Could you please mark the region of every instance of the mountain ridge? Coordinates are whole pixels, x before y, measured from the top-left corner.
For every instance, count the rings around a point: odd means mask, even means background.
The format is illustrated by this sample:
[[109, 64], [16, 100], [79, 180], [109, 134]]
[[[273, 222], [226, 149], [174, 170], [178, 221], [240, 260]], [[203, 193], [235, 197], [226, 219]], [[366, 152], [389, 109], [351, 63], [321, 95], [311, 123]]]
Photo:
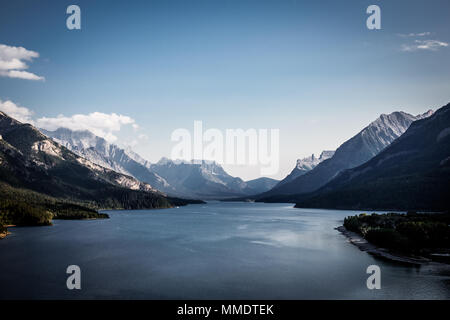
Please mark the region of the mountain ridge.
[[316, 167], [321, 162], [330, 158], [334, 155], [335, 151], [325, 150], [320, 153], [319, 159], [313, 154], [309, 157], [301, 159], [297, 159], [296, 165], [292, 171], [274, 187], [277, 188], [296, 179], [298, 177], [310, 171]]
[[373, 158], [359, 166], [344, 171], [320, 189], [309, 195], [298, 195], [299, 199], [295, 207], [313, 207], [351, 209], [414, 210], [431, 210], [444, 211], [450, 209], [450, 103], [439, 109], [432, 115], [413, 122], [406, 132]]
[[260, 178], [252, 180], [248, 183], [238, 177], [232, 177], [225, 171], [221, 165], [213, 161], [201, 160], [193, 160], [189, 161], [179, 160], [173, 160], [163, 157], [156, 163], [151, 165], [150, 169], [161, 176], [183, 196], [195, 197], [199, 197], [203, 199], [223, 199], [259, 193], [263, 189], [270, 188], [274, 183], [273, 179], [267, 178]]
[[[134, 178], [97, 165], [77, 155], [68, 149], [53, 141], [30, 124], [23, 124], [2, 112], [0, 112], [0, 180], [14, 188], [22, 188], [53, 197], [68, 200], [94, 204], [99, 208], [124, 208], [128, 209], [170, 207], [174, 205], [171, 200], [148, 184], [139, 181]], [[187, 203], [180, 199], [173, 199], [173, 202], [178, 204]]]
[[156, 163], [152, 164], [130, 149], [123, 149], [114, 144], [109, 143], [104, 139], [86, 130], [82, 131], [75, 131], [65, 128], [59, 128], [54, 131], [42, 130], [46, 135], [75, 153], [97, 164], [131, 176], [141, 181], [145, 181], [155, 188], [171, 196], [195, 199], [201, 197], [208, 199], [216, 199], [260, 193], [269, 189], [275, 184], [270, 180], [247, 183], [240, 178], [231, 176], [218, 164], [214, 162], [193, 160], [189, 161], [173, 160], [163, 157]]
[[314, 169], [296, 178], [292, 181], [258, 196], [257, 201], [275, 201], [270, 199], [279, 198], [285, 196], [289, 199], [292, 194], [310, 193], [318, 189], [334, 178], [339, 172], [362, 164], [372, 158], [391, 143], [403, 133], [404, 133], [413, 121], [423, 119], [434, 113], [430, 110], [425, 113], [415, 116], [401, 111], [397, 111], [387, 115], [382, 114], [359, 132], [339, 146], [332, 157], [319, 163]]
[[41, 129], [45, 135], [82, 157], [87, 159], [94, 163], [106, 168], [128, 175], [151, 185], [156, 189], [164, 192], [170, 190], [165, 180], [149, 170], [150, 164], [149, 162], [130, 150], [123, 149], [114, 144], [110, 144], [103, 138], [97, 136], [87, 130], [74, 131], [66, 128], [59, 128], [54, 131], [49, 131]]

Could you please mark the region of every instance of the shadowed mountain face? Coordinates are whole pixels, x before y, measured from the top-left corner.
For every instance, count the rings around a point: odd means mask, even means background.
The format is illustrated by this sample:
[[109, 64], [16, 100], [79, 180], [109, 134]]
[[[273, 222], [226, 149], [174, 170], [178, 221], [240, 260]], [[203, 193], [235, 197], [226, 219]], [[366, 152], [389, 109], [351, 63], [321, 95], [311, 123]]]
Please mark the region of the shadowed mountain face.
[[12, 187], [32, 190], [42, 194], [64, 199], [95, 203], [99, 207], [122, 208], [147, 208], [168, 207], [172, 205], [169, 200], [147, 183], [143, 183], [134, 178], [100, 166], [86, 159], [79, 156], [50, 139], [30, 124], [23, 124], [0, 112], [0, 181]]
[[259, 196], [258, 199], [264, 199], [279, 195], [288, 195], [313, 192], [323, 186], [336, 176], [341, 171], [358, 166], [371, 159], [406, 131], [413, 121], [427, 117], [431, 115], [431, 110], [422, 115], [415, 116], [402, 112], [395, 112], [388, 115], [382, 115], [356, 135], [341, 145], [330, 159], [325, 160], [317, 165], [314, 169], [296, 178], [290, 182], [277, 186], [273, 189]]
[[365, 208], [370, 209], [425, 210], [448, 210], [450, 206], [450, 104], [447, 104], [430, 117], [413, 122], [406, 132], [380, 153], [369, 161], [355, 168], [344, 171], [318, 191], [306, 197], [299, 195], [298, 207], [311, 207], [357, 209]]

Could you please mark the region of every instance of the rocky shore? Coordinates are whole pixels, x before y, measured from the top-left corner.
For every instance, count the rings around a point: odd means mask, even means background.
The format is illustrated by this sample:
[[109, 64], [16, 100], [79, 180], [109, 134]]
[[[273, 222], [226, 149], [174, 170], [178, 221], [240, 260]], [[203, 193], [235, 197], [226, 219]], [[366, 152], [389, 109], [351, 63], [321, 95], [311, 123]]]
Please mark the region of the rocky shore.
[[4, 226], [0, 225], [1, 228], [0, 233], [0, 239], [3, 239], [8, 235], [12, 233], [8, 232], [8, 227], [12, 227], [15, 225], [8, 225]]
[[347, 230], [344, 226], [340, 226], [335, 229], [343, 234], [349, 241], [351, 243], [358, 247], [362, 251], [364, 251], [374, 256], [401, 263], [417, 266], [426, 265], [432, 263], [434, 264], [431, 259], [429, 259], [422, 257], [417, 257], [407, 256], [391, 252], [388, 249], [380, 248], [370, 243], [366, 240], [360, 235], [354, 232]]

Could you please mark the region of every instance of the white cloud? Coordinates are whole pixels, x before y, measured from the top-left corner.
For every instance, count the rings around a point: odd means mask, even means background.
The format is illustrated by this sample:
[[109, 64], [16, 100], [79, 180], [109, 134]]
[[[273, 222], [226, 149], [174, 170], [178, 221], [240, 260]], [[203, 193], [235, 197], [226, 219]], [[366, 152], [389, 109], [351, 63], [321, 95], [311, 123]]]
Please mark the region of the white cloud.
[[137, 138], [133, 139], [130, 141], [125, 142], [124, 146], [125, 145], [127, 147], [133, 148], [140, 144], [140, 141], [145, 141], [149, 139], [148, 135], [142, 133], [137, 135]]
[[135, 139], [132, 140], [132, 141], [124, 145], [127, 147], [132, 148], [134, 148], [137, 144], [138, 146], [138, 141]]
[[34, 121], [32, 119], [33, 112], [28, 109], [24, 107], [22, 107], [9, 100], [4, 101], [0, 100], [0, 111], [4, 112], [9, 116], [21, 122], [34, 124]]
[[[135, 131], [139, 129], [139, 127], [131, 117], [114, 113], [108, 114], [99, 112], [95, 112], [87, 114], [76, 114], [69, 116], [60, 115], [56, 117], [42, 117], [36, 120], [33, 119], [34, 112], [9, 100], [2, 101], [0, 98], [0, 111], [2, 111], [11, 117], [21, 122], [33, 124], [37, 127], [52, 131], [62, 127], [74, 130], [88, 130], [96, 135], [104, 138], [110, 142], [114, 142], [119, 138], [114, 134], [118, 132], [125, 126], [129, 126]], [[137, 137], [144, 140], [149, 138], [144, 134], [139, 134]]]
[[403, 37], [420, 37], [427, 36], [431, 35], [431, 32], [423, 32], [419, 33], [415, 33], [403, 34], [398, 34], [398, 36]]
[[13, 78], [17, 78], [31, 80], [45, 80], [45, 78], [30, 72], [24, 71], [23, 70], [28, 68], [28, 65], [23, 61], [27, 61], [31, 62], [35, 58], [39, 58], [39, 53], [34, 51], [28, 50], [22, 47], [17, 47], [0, 44], [0, 76], [8, 77]]
[[421, 50], [437, 51], [439, 48], [448, 47], [449, 44], [445, 42], [436, 40], [415, 40], [413, 44], [403, 44], [402, 47], [402, 51], [409, 51], [407, 52]]
[[44, 80], [44, 78], [36, 75], [32, 73], [26, 71], [22, 71], [14, 70], [4, 71], [0, 70], [0, 76], [4, 76], [12, 78], [17, 78], [29, 80]]
[[135, 124], [135, 120], [127, 116], [119, 115], [115, 113], [107, 114], [99, 112], [94, 112], [86, 115], [82, 114], [76, 114], [69, 117], [61, 115], [53, 118], [43, 117], [36, 120], [36, 125], [40, 128], [53, 131], [61, 127], [73, 130], [88, 130], [96, 135], [105, 138], [108, 142], [113, 142], [117, 140], [117, 137], [113, 133], [120, 131], [122, 126], [127, 125], [133, 126]]
[[24, 69], [27, 67], [25, 63], [22, 61], [16, 58], [14, 58], [10, 60], [0, 60], [0, 70], [19, 69]]

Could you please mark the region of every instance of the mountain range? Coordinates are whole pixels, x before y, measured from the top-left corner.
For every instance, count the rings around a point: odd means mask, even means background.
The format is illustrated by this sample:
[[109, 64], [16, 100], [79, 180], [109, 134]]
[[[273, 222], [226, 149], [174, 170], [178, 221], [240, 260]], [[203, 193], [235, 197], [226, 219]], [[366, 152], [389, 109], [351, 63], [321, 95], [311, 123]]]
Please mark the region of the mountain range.
[[276, 202], [283, 201], [292, 201], [291, 195], [295, 194], [310, 193], [320, 188], [330, 181], [344, 170], [356, 167], [371, 159], [406, 131], [413, 121], [419, 120], [428, 117], [434, 113], [431, 109], [427, 112], [416, 116], [403, 112], [394, 112], [388, 115], [384, 114], [364, 128], [357, 134], [342, 144], [335, 152], [332, 157], [321, 162], [311, 170], [283, 184], [278, 185], [268, 192], [256, 196], [257, 201], [272, 201]]
[[175, 161], [165, 158], [152, 165], [130, 149], [123, 149], [114, 144], [109, 143], [103, 138], [99, 137], [88, 131], [74, 131], [64, 128], [60, 128], [54, 131], [40, 130], [46, 135], [80, 156], [98, 165], [133, 177], [140, 181], [146, 182], [154, 188], [172, 196], [196, 199], [221, 199], [246, 195], [252, 195], [264, 192], [274, 187], [278, 180], [267, 178], [260, 178], [246, 182], [239, 178], [230, 176], [218, 163], [206, 161]]
[[405, 133], [374, 157], [360, 166], [344, 171], [320, 189], [308, 195], [296, 195], [297, 201], [296, 207], [337, 208], [345, 209], [420, 210], [433, 210], [438, 211], [449, 210], [450, 206], [450, 104], [447, 104], [428, 117], [424, 117], [412, 123]]
[[51, 140], [30, 124], [24, 124], [0, 112], [0, 178], [2, 193], [6, 190], [18, 193], [27, 190], [33, 192], [33, 197], [47, 199], [46, 197], [81, 203], [90, 207], [103, 208], [125, 208], [129, 209], [169, 207], [189, 203], [183, 200], [167, 197], [147, 183], [142, 182], [130, 176], [122, 174], [94, 163], [72, 152], [65, 147]]
[[168, 182], [170, 186], [176, 190], [179, 196], [206, 199], [222, 199], [245, 195], [253, 195], [270, 189], [279, 181], [268, 178], [260, 178], [246, 182], [240, 178], [231, 176], [218, 164], [214, 162], [202, 160], [203, 161], [174, 161], [163, 157], [161, 160], [150, 166], [150, 170], [163, 177]]
[[59, 128], [54, 131], [48, 131], [44, 129], [40, 129], [42, 133], [49, 137], [56, 142], [70, 150], [81, 157], [87, 159], [93, 163], [120, 173], [131, 176], [139, 180], [147, 183], [156, 189], [164, 192], [173, 191], [165, 180], [153, 172], [149, 170], [150, 166], [149, 162], [141, 157], [130, 149], [123, 149], [114, 144], [109, 143], [103, 138], [97, 136], [86, 130], [75, 131], [65, 128]]
[[87, 131], [74, 131], [62, 128], [53, 131], [39, 130], [31, 125], [22, 123], [0, 112], [0, 186], [3, 196], [12, 194], [17, 199], [25, 190], [33, 193], [25, 196], [52, 202], [62, 201], [91, 208], [123, 208], [130, 209], [167, 207], [200, 202], [180, 199], [252, 199], [269, 202], [296, 202], [297, 207], [318, 207], [350, 209], [364, 208], [385, 209], [433, 209], [440, 210], [448, 206], [450, 161], [449, 146], [450, 129], [449, 120], [450, 104], [441, 108], [435, 113], [431, 110], [423, 114], [414, 116], [404, 112], [396, 112], [382, 115], [340, 146], [336, 151], [323, 151], [319, 157], [313, 156], [297, 160], [297, 165], [287, 177], [281, 181], [268, 178], [263, 178], [247, 181], [229, 175], [219, 164], [209, 161], [180, 161], [163, 158], [156, 163], [151, 163], [131, 150], [121, 148]]

